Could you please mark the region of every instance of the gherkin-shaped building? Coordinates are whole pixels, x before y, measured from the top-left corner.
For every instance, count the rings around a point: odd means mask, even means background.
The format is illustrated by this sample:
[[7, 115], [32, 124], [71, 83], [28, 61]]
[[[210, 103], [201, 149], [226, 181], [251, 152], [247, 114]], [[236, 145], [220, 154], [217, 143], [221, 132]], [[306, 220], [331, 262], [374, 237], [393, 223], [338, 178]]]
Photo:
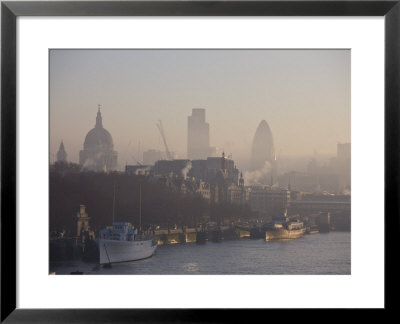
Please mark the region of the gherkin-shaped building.
[[256, 130], [253, 141], [252, 146], [251, 156], [250, 163], [250, 171], [263, 170], [267, 170], [271, 169], [271, 175], [275, 174], [276, 164], [276, 158], [275, 151], [271, 129], [266, 121], [262, 120]]

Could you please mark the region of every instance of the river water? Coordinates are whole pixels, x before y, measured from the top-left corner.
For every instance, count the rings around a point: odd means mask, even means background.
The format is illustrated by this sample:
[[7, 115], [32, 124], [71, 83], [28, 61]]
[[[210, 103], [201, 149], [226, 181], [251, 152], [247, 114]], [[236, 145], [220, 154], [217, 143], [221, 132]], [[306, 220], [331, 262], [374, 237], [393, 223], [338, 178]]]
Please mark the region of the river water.
[[118, 275], [125, 274], [186, 275], [221, 274], [225, 275], [232, 274], [256, 274], [260, 275], [275, 274], [293, 274], [298, 275], [303, 274], [308, 275], [324, 274], [347, 275], [351, 274], [351, 232], [331, 232], [331, 233], [306, 235], [302, 238], [296, 240], [267, 242], [261, 239], [257, 240], [244, 239], [217, 243], [208, 242], [203, 245], [193, 243], [166, 245], [159, 246], [154, 256], [148, 259], [131, 262], [113, 264], [111, 268], [104, 268], [94, 263], [88, 263], [77, 261], [54, 263], [50, 265], [50, 272], [56, 272], [56, 274], [69, 274], [74, 271], [81, 271], [86, 275]]

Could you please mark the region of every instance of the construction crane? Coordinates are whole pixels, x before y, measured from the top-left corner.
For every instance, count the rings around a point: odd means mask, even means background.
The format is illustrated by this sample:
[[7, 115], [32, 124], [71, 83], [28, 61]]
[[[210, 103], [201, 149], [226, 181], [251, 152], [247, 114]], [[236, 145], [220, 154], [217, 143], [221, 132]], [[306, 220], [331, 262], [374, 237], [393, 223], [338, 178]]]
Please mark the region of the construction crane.
[[143, 164], [141, 163], [136, 159], [134, 155], [132, 155], [133, 159], [136, 161], [137, 165], [143, 166]]
[[[138, 158], [137, 160], [134, 154], [132, 154], [132, 158], [136, 161], [137, 165], [143, 166], [143, 164], [139, 162]], [[138, 156], [140, 156], [140, 140], [138, 146], [139, 146], [138, 151]], [[130, 150], [130, 146], [132, 141], [129, 141], [128, 146], [128, 151]]]
[[163, 140], [166, 152], [166, 155], [168, 160], [172, 160], [173, 158], [171, 153], [170, 152], [167, 144], [165, 135], [163, 127], [161, 120], [160, 119], [156, 125], [159, 130]]

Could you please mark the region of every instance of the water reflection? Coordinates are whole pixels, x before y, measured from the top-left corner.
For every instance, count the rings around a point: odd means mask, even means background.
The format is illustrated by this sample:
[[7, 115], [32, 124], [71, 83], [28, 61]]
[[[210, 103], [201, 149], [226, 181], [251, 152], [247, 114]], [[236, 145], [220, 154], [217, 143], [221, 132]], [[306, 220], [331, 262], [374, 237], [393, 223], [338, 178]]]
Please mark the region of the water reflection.
[[127, 274], [184, 275], [211, 274], [215, 275], [232, 274], [338, 274], [347, 275], [351, 274], [351, 232], [331, 232], [326, 234], [319, 234], [307, 235], [301, 239], [289, 241], [266, 242], [262, 240], [251, 240], [247, 239], [217, 243], [208, 242], [205, 246], [193, 243], [166, 245], [160, 246], [154, 256], [148, 259], [125, 263], [113, 264], [110, 270], [92, 263], [86, 263], [79, 261], [74, 261], [52, 264], [50, 266], [50, 272], [54, 271], [58, 274], [69, 274], [73, 271], [82, 271], [86, 274], [114, 275]]
[[185, 272], [187, 272], [194, 273], [199, 271], [199, 267], [197, 263], [193, 263], [193, 262], [191, 263], [187, 263], [183, 265], [183, 268]]

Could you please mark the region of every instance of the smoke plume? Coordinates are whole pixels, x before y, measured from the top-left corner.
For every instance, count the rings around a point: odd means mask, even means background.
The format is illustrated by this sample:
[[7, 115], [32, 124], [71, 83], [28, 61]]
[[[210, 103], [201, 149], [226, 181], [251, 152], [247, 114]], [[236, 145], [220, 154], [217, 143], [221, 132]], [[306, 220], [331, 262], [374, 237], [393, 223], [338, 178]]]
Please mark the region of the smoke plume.
[[272, 169], [272, 166], [267, 160], [262, 168], [254, 171], [245, 171], [243, 176], [245, 181], [246, 186], [247, 185], [252, 185], [267, 184], [269, 181], [268, 177], [271, 173]]
[[189, 172], [192, 167], [192, 163], [189, 161], [186, 165], [182, 170], [181, 172], [183, 177], [184, 177], [185, 181], [186, 180], [188, 172]]

